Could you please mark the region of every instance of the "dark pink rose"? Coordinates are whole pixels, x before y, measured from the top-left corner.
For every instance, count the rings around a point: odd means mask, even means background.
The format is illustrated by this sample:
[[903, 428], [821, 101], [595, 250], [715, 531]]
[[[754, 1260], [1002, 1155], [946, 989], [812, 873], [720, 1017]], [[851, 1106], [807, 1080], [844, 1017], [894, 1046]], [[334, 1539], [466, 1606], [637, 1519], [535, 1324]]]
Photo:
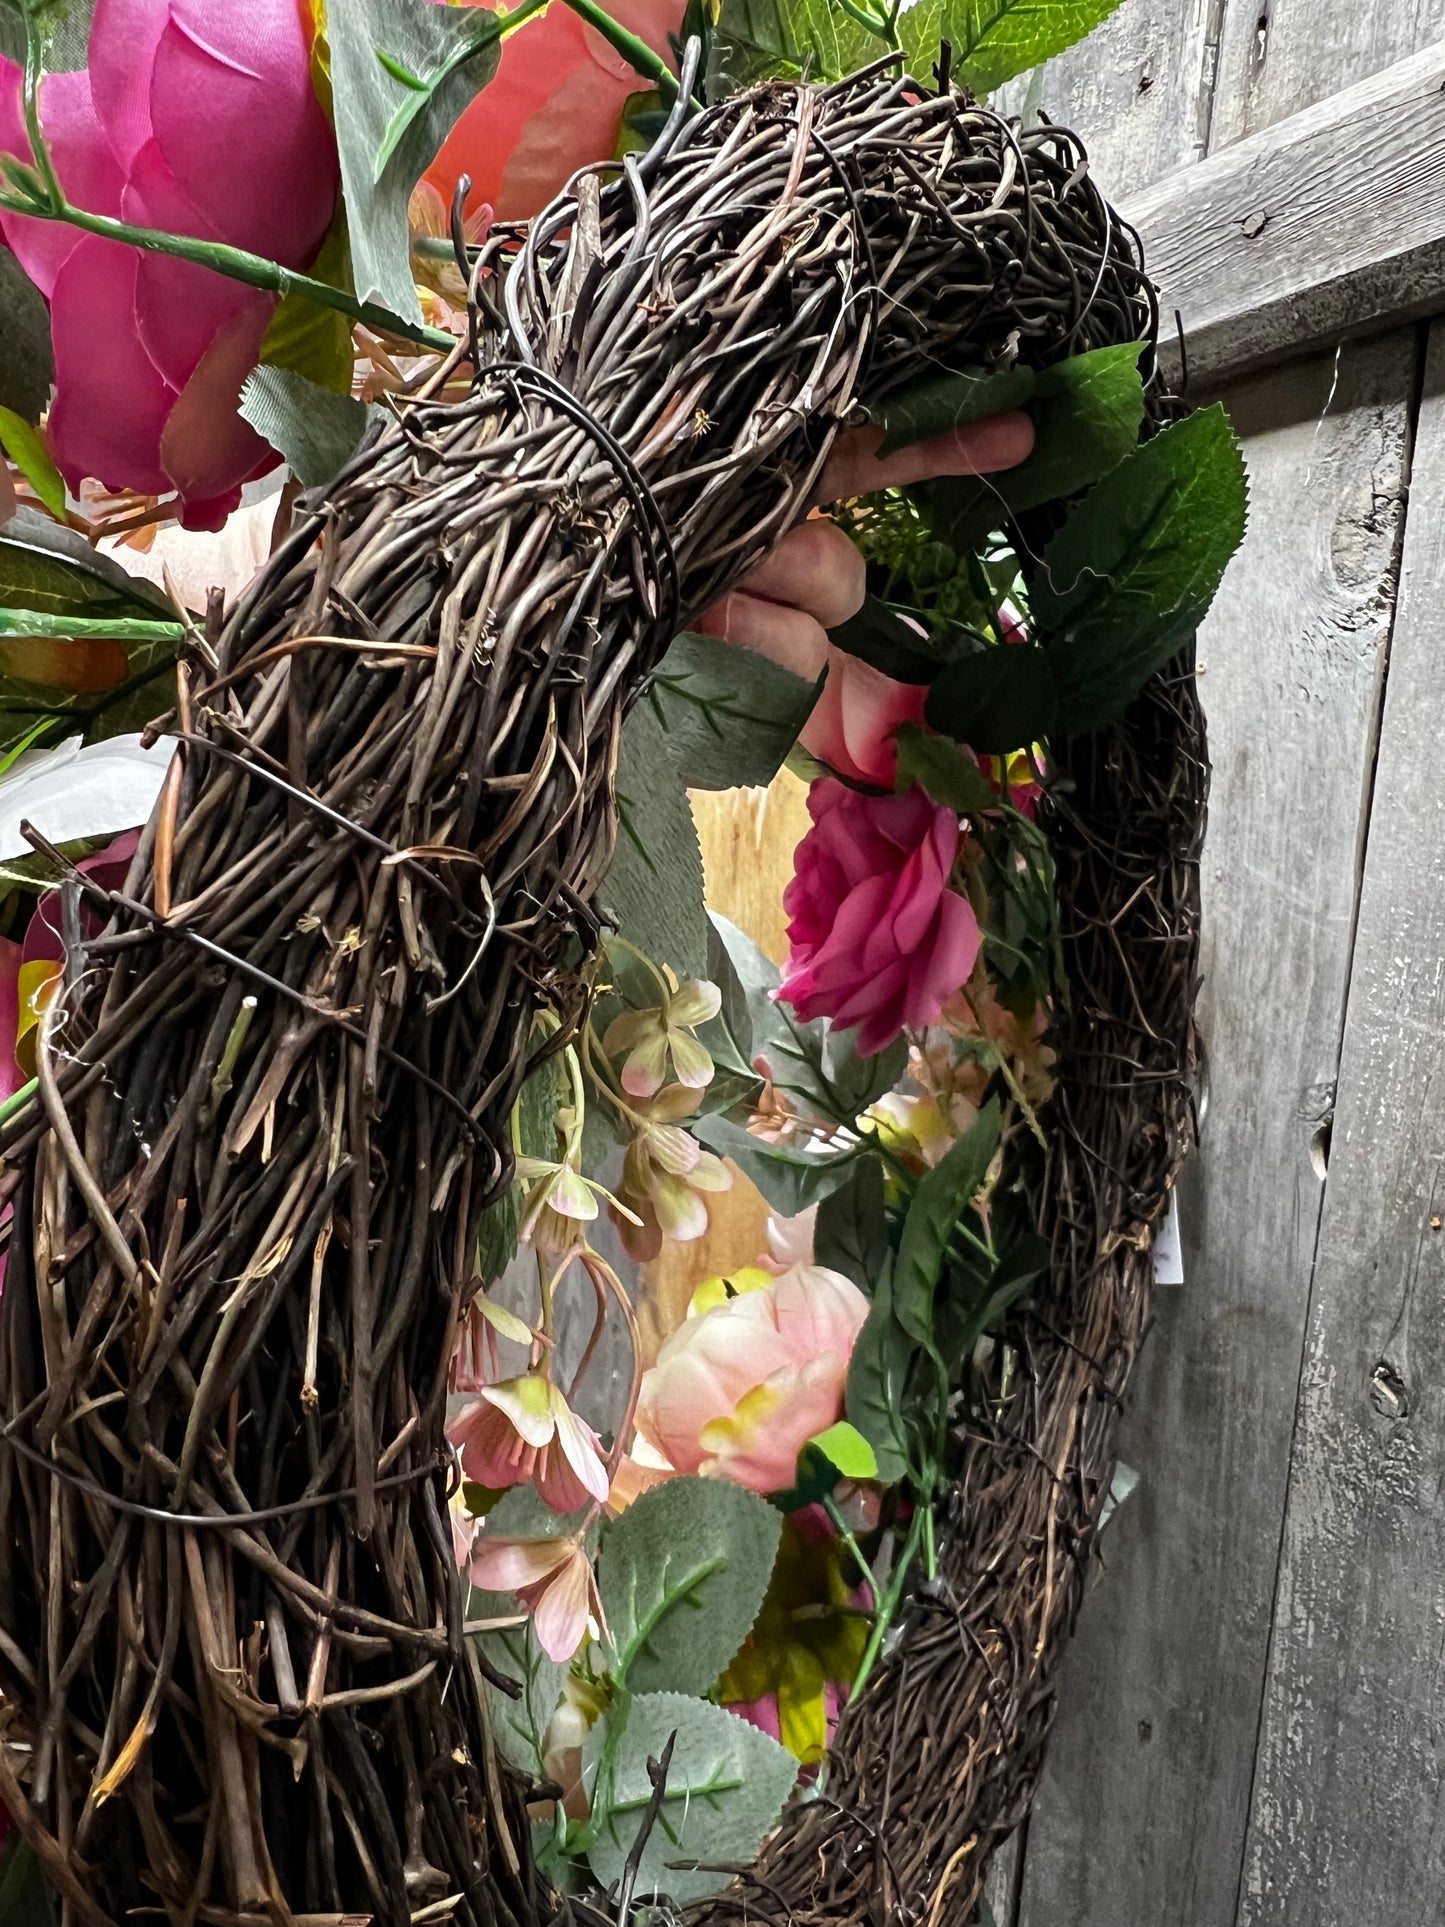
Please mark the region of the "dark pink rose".
[[[40, 95], [42, 122], [62, 185], [75, 205], [136, 224], [235, 245], [295, 268], [307, 267], [319, 250], [335, 208], [338, 174], [334, 137], [312, 84], [310, 11], [293, 0], [251, 0], [223, 7], [210, 0], [97, 0], [85, 70], [46, 77]], [[241, 384], [257, 361], [276, 297], [169, 256], [144, 254], [62, 224], [4, 214], [0, 234], [50, 304], [57, 384], [48, 426], [54, 458], [73, 492], [89, 476], [111, 489], [181, 495], [186, 526], [217, 529], [239, 500], [241, 485], [279, 459], [236, 412]], [[0, 57], [0, 151], [31, 157], [21, 115], [19, 69]]]
[[927, 687], [893, 681], [871, 665], [835, 647], [830, 647], [824, 689], [802, 732], [802, 744], [815, 757], [844, 778], [890, 788], [894, 781], [898, 757], [893, 735], [904, 722], [922, 723]]
[[808, 801], [814, 826], [795, 852], [795, 872], [783, 899], [789, 915], [790, 957], [778, 995], [807, 1020], [825, 1016], [841, 1028], [859, 1027], [858, 1048], [868, 1056], [883, 1050], [906, 1027], [922, 1028], [936, 1020], [947, 998], [968, 979], [978, 954], [981, 935], [971, 906], [948, 885], [960, 844], [959, 818], [916, 786], [904, 796], [869, 796], [830, 778], [813, 784]]

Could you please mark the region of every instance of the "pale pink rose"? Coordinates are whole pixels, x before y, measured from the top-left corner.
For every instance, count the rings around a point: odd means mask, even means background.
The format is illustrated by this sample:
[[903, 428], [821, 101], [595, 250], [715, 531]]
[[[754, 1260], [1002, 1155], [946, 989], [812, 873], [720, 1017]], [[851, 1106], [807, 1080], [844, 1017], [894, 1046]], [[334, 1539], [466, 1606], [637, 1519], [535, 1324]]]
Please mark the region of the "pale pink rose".
[[531, 1482], [550, 1509], [564, 1515], [577, 1510], [591, 1498], [600, 1503], [608, 1498], [609, 1478], [597, 1435], [572, 1412], [561, 1392], [542, 1373], [527, 1373], [509, 1380], [483, 1386], [446, 1429], [468, 1477], [493, 1491]]
[[905, 722], [922, 723], [927, 687], [895, 682], [863, 660], [830, 645], [825, 683], [820, 697], [804, 727], [801, 740], [807, 751], [843, 778], [890, 788], [896, 775], [897, 751], [894, 734]]
[[916, 786], [906, 796], [868, 796], [827, 778], [812, 785], [808, 804], [814, 827], [796, 848], [794, 875], [785, 892], [790, 953], [779, 995], [807, 1021], [824, 1016], [841, 1028], [859, 1027], [858, 1048], [865, 1056], [881, 1052], [906, 1026], [923, 1027], [935, 1021], [948, 997], [969, 978], [979, 951], [980, 933], [972, 907], [949, 886], [961, 839], [959, 819]]
[[488, 1539], [484, 1534], [470, 1561], [470, 1577], [473, 1585], [490, 1591], [515, 1592], [532, 1613], [538, 1641], [550, 1658], [561, 1663], [570, 1660], [588, 1637], [601, 1638], [605, 1622], [590, 1559], [580, 1541], [570, 1538], [544, 1539]]
[[[63, 187], [87, 211], [250, 250], [299, 269], [313, 261], [333, 215], [339, 178], [334, 136], [312, 86], [310, 9], [292, 0], [248, 0], [244, 6], [216, 6], [213, 0], [97, 0], [85, 70], [48, 76], [40, 89], [42, 122]], [[89, 235], [65, 224], [3, 214], [0, 233], [50, 304], [56, 376], [49, 432], [54, 459], [74, 493], [88, 476], [115, 490], [180, 494], [186, 526], [217, 529], [239, 501], [240, 485], [279, 459], [236, 412], [241, 384], [256, 363], [276, 298], [204, 268]], [[21, 116], [19, 69], [0, 58], [0, 152], [31, 156]]]
[[686, 1321], [668, 1337], [642, 1383], [636, 1422], [642, 1437], [680, 1473], [720, 1475], [765, 1495], [792, 1487], [802, 1446], [842, 1418], [847, 1370], [855, 1340], [868, 1312], [868, 1301], [850, 1280], [824, 1267], [799, 1264], [759, 1289], [748, 1291]]
[[[526, 23], [503, 41], [498, 74], [462, 114], [425, 177], [449, 206], [460, 175], [471, 177], [471, 203], [489, 202], [500, 220], [531, 218], [559, 191], [579, 166], [611, 157], [616, 151], [626, 101], [648, 86], [633, 67], [571, 9], [559, 3]], [[669, 36], [680, 29], [686, 0], [610, 0], [608, 13], [671, 63]]]

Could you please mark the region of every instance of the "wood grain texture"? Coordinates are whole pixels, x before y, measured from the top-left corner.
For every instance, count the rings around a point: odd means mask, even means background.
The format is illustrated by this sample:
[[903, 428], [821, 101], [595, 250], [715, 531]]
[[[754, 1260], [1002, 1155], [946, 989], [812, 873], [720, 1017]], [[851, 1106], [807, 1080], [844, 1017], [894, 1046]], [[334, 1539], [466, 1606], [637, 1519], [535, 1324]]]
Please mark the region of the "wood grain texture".
[[1445, 327], [1433, 330], [1416, 452], [1399, 612], [1392, 645], [1339, 1088], [1299, 1404], [1273, 1645], [1240, 1916], [1241, 1927], [1352, 1927], [1364, 1920], [1439, 1921], [1445, 1903], [1445, 1670], [1445, 1230], [1445, 800], [1435, 751], [1445, 684], [1438, 615], [1445, 592]]
[[1445, 38], [1445, 0], [1274, 0], [1230, 0], [1223, 23], [1211, 151], [1272, 125]]
[[1139, 227], [1164, 306], [1183, 312], [1191, 371], [1197, 376], [1233, 372], [1445, 307], [1445, 48], [1436, 45], [1124, 200], [1124, 213]]
[[1334, 1091], [1355, 913], [1359, 828], [1371, 770], [1377, 691], [1389, 628], [1406, 468], [1414, 339], [1394, 337], [1239, 386], [1226, 398], [1245, 441], [1252, 488], [1251, 529], [1203, 632], [1200, 648], [1216, 769], [1205, 858], [1204, 1032], [1210, 1073], [1202, 1155], [1182, 1188], [1186, 1285], [1160, 1295], [1119, 1451], [1142, 1481], [1108, 1532], [1104, 1573], [1068, 1662], [1063, 1704], [1026, 1851], [1020, 1927], [1233, 1927], [1269, 1634], [1292, 1426], [1320, 1201], [1309, 1145]]
[[1035, 117], [1029, 110], [1035, 102], [1054, 120], [1076, 129], [1087, 142], [1092, 171], [1108, 195], [1116, 201], [1207, 152], [1213, 75], [1224, 0], [1123, 0], [1123, 4], [1085, 41], [1001, 90], [997, 103], [1003, 111]]

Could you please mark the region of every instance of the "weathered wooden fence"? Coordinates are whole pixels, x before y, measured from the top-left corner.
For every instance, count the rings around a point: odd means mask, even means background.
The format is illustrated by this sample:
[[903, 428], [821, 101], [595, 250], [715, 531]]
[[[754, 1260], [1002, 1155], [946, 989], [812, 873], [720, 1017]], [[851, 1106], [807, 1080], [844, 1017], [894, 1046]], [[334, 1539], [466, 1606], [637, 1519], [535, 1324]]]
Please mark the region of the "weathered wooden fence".
[[1105, 30], [1034, 80], [1035, 99], [1088, 136], [1098, 175], [1138, 222], [1168, 304], [1182, 308], [1193, 386], [1221, 394], [1245, 443], [1252, 493], [1250, 533], [1200, 641], [1216, 777], [1205, 862], [1208, 1095], [1201, 1154], [1182, 1192], [1185, 1284], [1161, 1292], [1122, 1447], [1142, 1481], [1105, 1538], [1106, 1569], [1080, 1626], [1043, 1791], [994, 1902], [1004, 1927], [1351, 1927], [1362, 1921], [1445, 1922], [1445, 963], [1445, 791], [1438, 751], [1445, 673], [1445, 323], [1445, 272], [1445, 0], [1127, 0]]

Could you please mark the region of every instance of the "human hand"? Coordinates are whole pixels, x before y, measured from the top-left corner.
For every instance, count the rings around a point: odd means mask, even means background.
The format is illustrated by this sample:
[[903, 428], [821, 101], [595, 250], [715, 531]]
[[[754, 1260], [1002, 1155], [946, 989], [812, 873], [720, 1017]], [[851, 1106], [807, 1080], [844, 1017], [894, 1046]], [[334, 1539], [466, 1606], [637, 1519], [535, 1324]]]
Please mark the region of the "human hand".
[[[793, 529], [759, 568], [697, 621], [698, 630], [760, 653], [811, 682], [823, 672], [828, 656], [827, 630], [849, 619], [862, 605], [865, 592], [864, 558], [840, 528], [825, 518], [813, 517]], [[840, 436], [825, 468], [816, 499], [821, 504], [941, 476], [995, 473], [1015, 466], [1027, 457], [1035, 440], [1032, 422], [1024, 414], [1010, 411], [880, 458], [876, 454], [885, 432], [877, 426], [851, 430]]]

